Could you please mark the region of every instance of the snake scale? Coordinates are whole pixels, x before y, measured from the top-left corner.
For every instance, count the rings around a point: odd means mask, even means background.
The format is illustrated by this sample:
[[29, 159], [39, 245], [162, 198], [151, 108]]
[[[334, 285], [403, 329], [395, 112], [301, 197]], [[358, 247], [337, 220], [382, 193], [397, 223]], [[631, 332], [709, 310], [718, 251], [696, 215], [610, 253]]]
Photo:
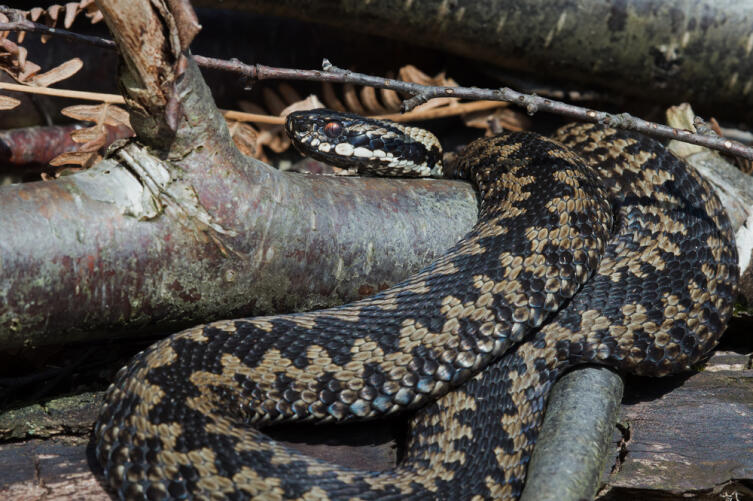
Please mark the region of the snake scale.
[[[652, 139], [595, 125], [565, 125], [552, 140], [530, 133], [509, 133], [472, 142], [453, 165], [443, 165], [435, 137], [418, 129], [321, 110], [291, 114], [286, 123], [296, 147], [325, 160], [392, 173], [412, 164], [419, 175], [438, 174], [469, 180], [479, 192], [479, 220], [469, 233], [438, 260], [409, 279], [372, 297], [348, 305], [314, 312], [213, 322], [180, 332], [146, 349], [119, 372], [108, 392], [96, 428], [97, 454], [110, 484], [122, 499], [463, 499], [518, 498], [524, 484], [526, 468], [543, 415], [550, 386], [565, 369], [581, 363], [607, 364], [621, 371], [657, 376], [688, 369], [714, 347], [731, 314], [738, 271], [733, 235], [727, 216], [709, 185]], [[259, 428], [284, 421], [334, 422], [383, 417], [411, 411], [407, 445], [401, 463], [387, 472], [362, 471], [308, 457], [269, 438]]]

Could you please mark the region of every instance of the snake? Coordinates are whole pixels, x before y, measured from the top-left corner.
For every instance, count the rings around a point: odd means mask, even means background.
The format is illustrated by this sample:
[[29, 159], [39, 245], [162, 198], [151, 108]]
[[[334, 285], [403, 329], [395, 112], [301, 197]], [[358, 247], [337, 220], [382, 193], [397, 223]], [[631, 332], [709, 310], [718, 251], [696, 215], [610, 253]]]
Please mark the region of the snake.
[[[737, 285], [737, 253], [729, 219], [709, 183], [651, 138], [597, 124], [568, 124], [549, 138], [530, 132], [509, 132], [472, 141], [452, 162], [445, 162], [437, 137], [424, 129], [327, 110], [291, 112], [284, 125], [297, 149], [322, 161], [367, 174], [447, 177], [468, 180], [478, 193], [478, 220], [469, 232], [430, 265], [400, 283], [373, 296], [343, 306], [307, 312], [218, 321], [190, 328], [161, 340], [134, 357], [113, 379], [95, 426], [96, 454], [111, 489], [124, 500], [197, 499], [395, 500], [400, 499], [515, 499], [520, 496], [551, 386], [566, 370], [583, 363], [609, 366], [622, 373], [656, 376], [690, 370], [711, 353], [730, 318]], [[308, 456], [268, 436], [264, 428], [279, 423], [336, 423], [398, 417], [408, 421], [405, 448], [399, 463], [385, 471], [363, 470]]]

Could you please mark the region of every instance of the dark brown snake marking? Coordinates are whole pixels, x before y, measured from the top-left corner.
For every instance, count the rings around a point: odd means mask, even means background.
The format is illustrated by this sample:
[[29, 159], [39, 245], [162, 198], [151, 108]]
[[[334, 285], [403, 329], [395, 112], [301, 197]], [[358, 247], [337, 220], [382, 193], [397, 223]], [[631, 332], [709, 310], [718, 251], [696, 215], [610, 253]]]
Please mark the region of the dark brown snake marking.
[[[562, 128], [555, 138], [570, 147], [530, 134], [511, 134], [473, 142], [453, 173], [474, 181], [481, 200], [479, 220], [469, 234], [443, 257], [412, 278], [376, 296], [346, 306], [309, 313], [216, 322], [184, 331], [149, 347], [118, 373], [96, 426], [97, 453], [112, 487], [122, 499], [465, 499], [516, 498], [520, 494], [551, 384], [568, 366], [597, 362], [640, 374], [659, 375], [687, 369], [712, 349], [730, 317], [737, 279], [737, 257], [727, 216], [707, 183], [652, 140], [590, 124]], [[353, 470], [302, 455], [263, 435], [256, 427], [284, 420], [336, 421], [381, 416], [414, 408], [406, 456], [397, 468], [383, 473]]]

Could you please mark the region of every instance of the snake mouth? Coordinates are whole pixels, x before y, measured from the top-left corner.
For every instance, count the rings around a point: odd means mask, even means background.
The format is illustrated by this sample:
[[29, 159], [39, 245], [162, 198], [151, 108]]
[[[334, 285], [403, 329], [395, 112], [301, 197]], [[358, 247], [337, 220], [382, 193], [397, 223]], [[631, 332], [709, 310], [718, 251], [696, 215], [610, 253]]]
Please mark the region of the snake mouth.
[[307, 135], [312, 129], [312, 123], [308, 116], [303, 114], [300, 112], [294, 112], [287, 115], [284, 127], [287, 134], [294, 143], [299, 142], [303, 142], [307, 139]]

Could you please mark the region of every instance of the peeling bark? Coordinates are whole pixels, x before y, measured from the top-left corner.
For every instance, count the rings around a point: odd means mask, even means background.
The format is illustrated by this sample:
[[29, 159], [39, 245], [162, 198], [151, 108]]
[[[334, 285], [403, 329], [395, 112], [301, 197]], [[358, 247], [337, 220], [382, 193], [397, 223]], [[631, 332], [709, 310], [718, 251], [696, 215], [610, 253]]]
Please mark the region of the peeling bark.
[[[0, 189], [0, 228], [13, 238], [0, 241], [0, 346], [7, 350], [131, 333], [147, 326], [156, 331], [171, 330], [218, 318], [317, 308], [364, 297], [397, 282], [438, 256], [468, 230], [476, 219], [476, 196], [467, 184], [449, 181], [336, 178], [281, 173], [242, 155], [233, 146], [227, 130], [195, 65], [186, 58], [172, 85], [172, 97], [161, 100], [144, 91], [140, 78], [124, 76], [124, 88], [144, 104], [132, 102], [132, 121], [141, 139], [153, 146], [150, 150], [133, 143], [116, 149], [111, 157], [88, 171], [50, 182], [8, 186]], [[163, 118], [172, 112], [177, 122]], [[164, 85], [162, 79], [148, 85]]]

